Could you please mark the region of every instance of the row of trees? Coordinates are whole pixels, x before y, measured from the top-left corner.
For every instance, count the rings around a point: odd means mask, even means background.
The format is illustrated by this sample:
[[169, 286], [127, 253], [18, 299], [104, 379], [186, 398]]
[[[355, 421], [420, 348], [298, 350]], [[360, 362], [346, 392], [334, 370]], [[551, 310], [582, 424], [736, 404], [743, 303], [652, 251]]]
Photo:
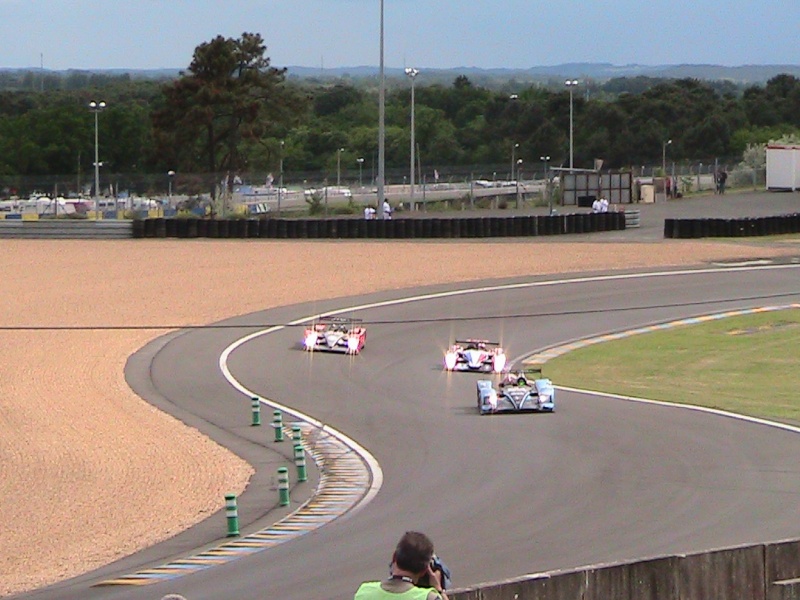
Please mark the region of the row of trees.
[[[377, 155], [378, 89], [345, 82], [312, 85], [287, 80], [286, 70], [272, 67], [261, 35], [246, 33], [239, 38], [218, 37], [197, 47], [188, 69], [173, 80], [134, 80], [126, 76], [103, 82], [91, 78], [87, 87], [76, 89], [73, 79], [67, 89], [0, 93], [0, 175], [7, 181], [19, 176], [88, 175], [94, 169], [94, 117], [86, 107], [91, 100], [104, 100], [108, 107], [99, 117], [99, 135], [104, 173], [197, 173], [224, 174], [277, 172], [282, 164], [285, 173], [307, 178], [309, 173], [354, 172], [360, 163], [370, 177]], [[736, 94], [697, 80], [674, 80], [646, 87], [639, 78], [634, 82], [642, 91], [590, 96], [576, 92], [573, 98], [574, 166], [589, 167], [600, 157], [608, 168], [660, 163], [665, 140], [670, 140], [670, 161], [739, 157], [748, 145], [800, 132], [800, 80], [788, 74]], [[429, 172], [455, 166], [467, 171], [509, 173], [512, 152], [530, 166], [547, 154], [551, 165], [568, 164], [570, 101], [568, 90], [530, 86], [513, 94], [476, 86], [462, 75], [449, 86], [417, 83], [415, 98], [416, 139], [420, 160]], [[407, 168], [410, 158], [410, 87], [407, 82], [393, 82], [386, 99], [386, 170]]]

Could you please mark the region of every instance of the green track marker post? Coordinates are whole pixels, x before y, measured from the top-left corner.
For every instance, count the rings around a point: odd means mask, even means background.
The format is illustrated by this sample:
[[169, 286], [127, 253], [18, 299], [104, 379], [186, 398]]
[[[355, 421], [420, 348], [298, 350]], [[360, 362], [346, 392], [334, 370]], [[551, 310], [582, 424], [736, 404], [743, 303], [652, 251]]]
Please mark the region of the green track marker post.
[[259, 397], [251, 397], [252, 415], [252, 426], [261, 426], [261, 411], [260, 413], [261, 405]]
[[280, 506], [288, 506], [290, 502], [289, 495], [289, 483], [288, 470], [285, 466], [278, 468], [278, 479], [279, 501]]
[[295, 424], [293, 425], [292, 426], [292, 435], [294, 442], [301, 441], [302, 437], [302, 433], [300, 425], [296, 424]]
[[298, 482], [303, 482], [307, 481], [305, 451], [301, 443], [295, 443], [294, 448], [294, 458], [297, 471], [297, 478]]
[[231, 537], [239, 536], [239, 524], [237, 502], [236, 494], [227, 494], [225, 497], [227, 524], [228, 531], [226, 536]]
[[282, 442], [284, 439], [283, 427], [282, 412], [279, 410], [275, 410], [273, 413], [273, 423], [272, 425], [275, 431], [274, 434], [274, 442]]

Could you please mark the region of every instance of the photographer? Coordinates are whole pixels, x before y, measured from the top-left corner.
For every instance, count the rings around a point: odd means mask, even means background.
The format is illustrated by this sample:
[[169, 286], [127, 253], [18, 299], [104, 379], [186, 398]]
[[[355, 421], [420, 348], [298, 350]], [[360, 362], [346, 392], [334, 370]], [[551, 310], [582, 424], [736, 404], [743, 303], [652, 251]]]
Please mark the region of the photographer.
[[449, 600], [444, 588], [447, 584], [446, 568], [435, 558], [433, 543], [425, 534], [411, 531], [405, 533], [398, 543], [392, 557], [389, 579], [381, 581], [364, 582], [355, 594], [354, 600], [433, 600]]

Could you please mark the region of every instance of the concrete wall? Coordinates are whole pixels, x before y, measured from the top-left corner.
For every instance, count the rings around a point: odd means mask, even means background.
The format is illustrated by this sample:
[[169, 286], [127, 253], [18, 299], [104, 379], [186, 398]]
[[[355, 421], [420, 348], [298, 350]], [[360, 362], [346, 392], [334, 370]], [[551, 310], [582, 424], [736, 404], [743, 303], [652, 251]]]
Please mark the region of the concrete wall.
[[549, 572], [470, 588], [456, 589], [449, 593], [450, 600], [800, 600], [800, 540], [789, 540], [780, 542], [715, 550], [695, 554], [667, 556], [627, 563], [596, 565], [568, 571]]

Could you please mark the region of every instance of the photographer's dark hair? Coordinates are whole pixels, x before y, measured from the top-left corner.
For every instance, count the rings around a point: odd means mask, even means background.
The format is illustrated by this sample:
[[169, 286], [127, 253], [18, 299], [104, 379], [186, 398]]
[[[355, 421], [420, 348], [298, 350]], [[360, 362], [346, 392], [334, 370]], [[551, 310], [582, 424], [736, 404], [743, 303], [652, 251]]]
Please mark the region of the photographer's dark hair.
[[410, 531], [405, 533], [398, 543], [395, 551], [394, 558], [397, 565], [402, 569], [414, 573], [421, 573], [427, 570], [433, 556], [434, 550], [433, 544], [429, 538], [424, 534], [419, 532]]

